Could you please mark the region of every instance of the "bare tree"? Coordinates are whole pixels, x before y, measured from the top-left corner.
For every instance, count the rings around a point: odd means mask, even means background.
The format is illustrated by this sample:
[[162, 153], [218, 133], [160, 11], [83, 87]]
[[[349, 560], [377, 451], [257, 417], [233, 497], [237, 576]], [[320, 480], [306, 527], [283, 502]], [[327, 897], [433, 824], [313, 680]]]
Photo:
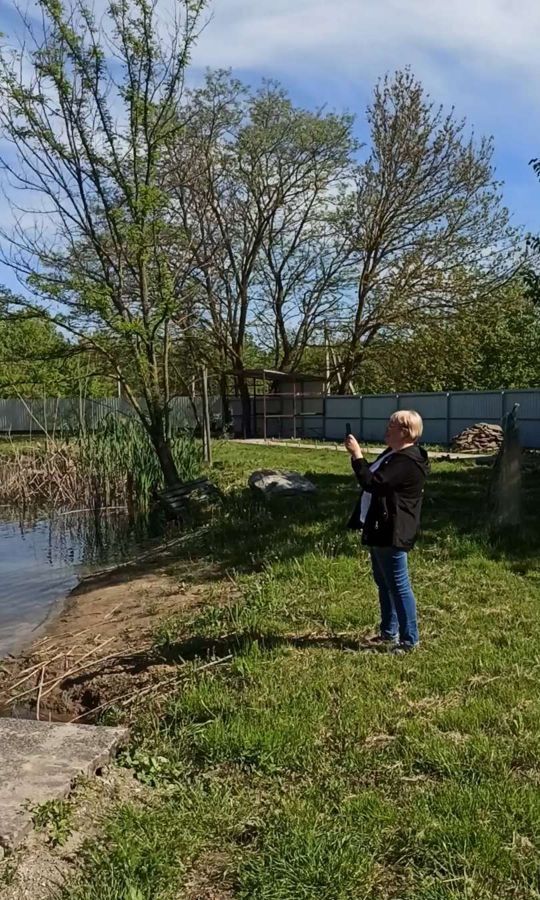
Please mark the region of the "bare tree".
[[271, 356], [275, 368], [286, 371], [294, 371], [298, 369], [308, 348], [315, 338], [323, 336], [325, 322], [331, 321], [338, 312], [352, 276], [353, 266], [347, 236], [337, 227], [334, 200], [318, 180], [313, 180], [288, 207], [273, 217], [263, 243], [263, 252], [259, 261], [254, 288], [254, 328], [260, 344]]
[[[530, 234], [527, 239], [528, 257], [524, 272], [524, 278], [527, 290], [528, 297], [537, 305], [540, 301], [540, 236]], [[538, 179], [540, 180], [540, 159], [531, 159], [530, 163]]]
[[276, 364], [289, 369], [297, 365], [312, 335], [339, 300], [348, 249], [346, 238], [337, 231], [332, 195], [349, 170], [353, 143], [350, 117], [308, 112], [295, 108], [282, 89], [269, 82], [254, 94], [225, 72], [211, 73], [204, 87], [194, 92], [183, 114], [189, 123], [191, 140], [182, 140], [171, 155], [169, 187], [177, 199], [183, 231], [189, 235], [197, 263], [198, 302], [210, 339], [217, 349], [223, 366], [234, 370], [243, 405], [246, 434], [251, 420], [248, 386], [244, 373], [250, 337], [259, 334]]
[[368, 159], [357, 168], [355, 190], [343, 204], [343, 223], [357, 267], [356, 296], [353, 304], [345, 305], [341, 317], [341, 342], [344, 347], [341, 376], [342, 391], [360, 365], [366, 348], [375, 337], [406, 331], [434, 316], [447, 313], [481, 293], [490, 291], [516, 270], [518, 235], [510, 226], [508, 213], [501, 203], [500, 186], [494, 181], [491, 140], [467, 137], [465, 123], [433, 106], [419, 81], [407, 70], [385, 78], [377, 85], [367, 114], [371, 135], [371, 150]]
[[[13, 227], [4, 230], [5, 257], [24, 285], [24, 294], [15, 303], [37, 314], [45, 314], [104, 360], [104, 369], [114, 374], [146, 429], [159, 458], [166, 483], [173, 484], [179, 479], [170, 446], [170, 334], [172, 323], [182, 322], [190, 281], [191, 266], [188, 245], [181, 242], [162, 183], [161, 169], [165, 148], [183, 132], [178, 115], [188, 57], [200, 23], [204, 0], [175, 0], [170, 23], [159, 21], [156, 3], [149, 0], [116, 0], [108, 5], [103, 20], [98, 23], [83, 0], [73, 0], [66, 8], [57, 0], [40, 0], [42, 22], [34, 29], [31, 20], [23, 19], [26, 33], [22, 50], [3, 49], [0, 60], [0, 126], [4, 140], [12, 145], [0, 157], [14, 216]], [[167, 253], [174, 227], [177, 254]]]

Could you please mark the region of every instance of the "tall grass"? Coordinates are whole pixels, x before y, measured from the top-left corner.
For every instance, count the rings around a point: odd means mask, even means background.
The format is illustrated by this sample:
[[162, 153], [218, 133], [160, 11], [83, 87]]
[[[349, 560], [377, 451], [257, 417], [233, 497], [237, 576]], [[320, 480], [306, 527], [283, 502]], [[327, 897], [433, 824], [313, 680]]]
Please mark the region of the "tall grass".
[[[112, 505], [123, 502], [133, 511], [147, 512], [154, 494], [164, 483], [157, 456], [146, 433], [136, 420], [129, 418], [120, 419], [109, 415], [98, 429], [79, 438], [78, 442], [80, 465], [92, 482], [92, 496], [95, 504]], [[180, 433], [173, 438], [172, 445], [174, 458], [181, 480], [192, 480], [200, 473], [201, 455], [198, 446], [189, 435]]]
[[[47, 437], [41, 442], [20, 445], [13, 444], [10, 453], [6, 453], [0, 463], [0, 503], [22, 510], [35, 507], [46, 508], [86, 507], [98, 511], [104, 507], [125, 506], [133, 514], [147, 514], [156, 492], [163, 486], [163, 478], [156, 454], [146, 433], [136, 420], [130, 418], [120, 419], [109, 415], [94, 432], [79, 433], [76, 437]], [[191, 480], [199, 474], [201, 465], [201, 452], [198, 444], [189, 434], [179, 433], [172, 440], [174, 457], [181, 480]]]

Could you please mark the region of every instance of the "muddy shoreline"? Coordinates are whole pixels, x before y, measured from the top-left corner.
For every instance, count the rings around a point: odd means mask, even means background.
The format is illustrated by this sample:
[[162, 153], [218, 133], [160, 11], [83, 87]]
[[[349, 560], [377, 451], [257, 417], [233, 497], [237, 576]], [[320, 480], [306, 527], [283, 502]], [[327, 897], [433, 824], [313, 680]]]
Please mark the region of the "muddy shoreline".
[[84, 578], [46, 619], [32, 643], [10, 657], [0, 660], [0, 715], [29, 717], [55, 721], [93, 722], [99, 713], [115, 707], [115, 698], [125, 706], [129, 698], [163, 678], [170, 667], [156, 645], [156, 629], [163, 620], [198, 606], [201, 602], [201, 587], [170, 573], [170, 559], [154, 559], [126, 565]]

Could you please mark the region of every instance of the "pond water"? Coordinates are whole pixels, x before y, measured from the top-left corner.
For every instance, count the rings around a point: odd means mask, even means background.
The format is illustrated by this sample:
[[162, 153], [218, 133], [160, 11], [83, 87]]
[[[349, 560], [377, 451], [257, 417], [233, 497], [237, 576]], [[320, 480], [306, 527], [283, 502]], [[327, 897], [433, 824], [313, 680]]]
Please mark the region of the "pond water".
[[130, 558], [139, 551], [152, 544], [164, 532], [164, 524], [160, 521], [149, 526], [133, 525], [122, 511], [103, 513], [98, 522], [88, 513], [67, 513], [56, 515], [52, 518], [37, 517], [23, 523], [8, 515], [0, 519], [0, 657], [17, 652], [23, 645], [32, 641], [40, 629], [62, 601], [77, 584], [81, 576]]

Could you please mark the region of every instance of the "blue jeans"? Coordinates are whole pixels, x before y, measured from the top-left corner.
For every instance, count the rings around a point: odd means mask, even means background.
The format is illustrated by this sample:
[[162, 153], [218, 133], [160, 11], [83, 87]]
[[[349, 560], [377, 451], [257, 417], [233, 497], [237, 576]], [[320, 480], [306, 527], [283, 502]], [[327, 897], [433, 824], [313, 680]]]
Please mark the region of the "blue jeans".
[[416, 607], [416, 601], [409, 581], [407, 552], [392, 547], [370, 547], [374, 580], [378, 588], [381, 613], [380, 632], [382, 636], [390, 638], [399, 636], [400, 641], [414, 645], [419, 642]]

